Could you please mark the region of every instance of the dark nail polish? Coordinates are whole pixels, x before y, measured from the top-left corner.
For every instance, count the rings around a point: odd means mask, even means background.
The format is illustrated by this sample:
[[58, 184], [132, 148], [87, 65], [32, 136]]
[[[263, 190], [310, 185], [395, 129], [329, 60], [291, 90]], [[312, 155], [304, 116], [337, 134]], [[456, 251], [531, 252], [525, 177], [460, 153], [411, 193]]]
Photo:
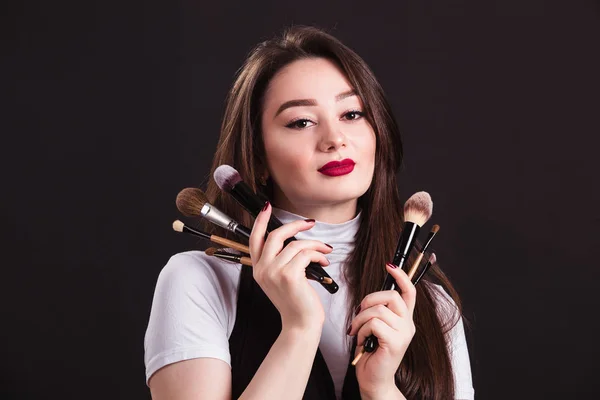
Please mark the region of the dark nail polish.
[[262, 210], [262, 211], [266, 211], [269, 205], [269, 201], [266, 201]]
[[359, 304], [355, 311], [355, 314], [358, 314], [359, 313], [361, 309], [361, 305]]
[[330, 245], [326, 243], [324, 243], [325, 245], [332, 249], [334, 248]]
[[313, 223], [316, 221], [313, 219], [305, 219], [305, 222], [309, 223]]
[[391, 268], [395, 269], [399, 267], [391, 263], [387, 263], [387, 265]]
[[351, 327], [349, 327], [347, 331], [347, 335], [350, 335], [351, 329]]

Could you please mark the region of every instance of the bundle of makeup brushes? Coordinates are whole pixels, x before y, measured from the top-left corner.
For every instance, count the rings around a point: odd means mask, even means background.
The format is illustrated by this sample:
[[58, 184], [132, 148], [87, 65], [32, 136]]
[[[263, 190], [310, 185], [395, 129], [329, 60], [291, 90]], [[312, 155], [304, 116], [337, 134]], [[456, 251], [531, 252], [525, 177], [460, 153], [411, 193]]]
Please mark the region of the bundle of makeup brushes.
[[[440, 229], [439, 225], [433, 225], [413, 264], [407, 265], [408, 258], [413, 249], [420, 230], [431, 217], [433, 209], [433, 203], [429, 194], [422, 191], [411, 196], [404, 205], [404, 225], [391, 263], [403, 269], [415, 285], [424, 277], [431, 265], [436, 264], [436, 255], [427, 251], [433, 239]], [[233, 219], [209, 203], [203, 191], [197, 188], [185, 188], [179, 192], [176, 201], [177, 208], [184, 215], [190, 217], [200, 217], [237, 235], [249, 239], [251, 230]], [[264, 206], [264, 202], [242, 179], [238, 171], [227, 165], [222, 165], [214, 171], [214, 178], [219, 188], [230, 195], [247, 211], [256, 218]], [[225, 247], [221, 248], [209, 248], [204, 252], [208, 255], [243, 265], [252, 266], [248, 246], [226, 238], [207, 233], [176, 220], [172, 223], [175, 231], [197, 236]], [[331, 293], [335, 293], [340, 288], [318, 263], [310, 263], [306, 269], [306, 277], [318, 282]], [[356, 364], [365, 352], [373, 352], [377, 346], [377, 337], [369, 336], [361, 351], [353, 361], [352, 366]], [[380, 290], [399, 290], [392, 276], [388, 273]], [[272, 214], [268, 224], [267, 233], [277, 228], [283, 224]], [[286, 240], [285, 245], [297, 239], [293, 237]], [[427, 262], [421, 267], [422, 260], [427, 256]]]
[[[430, 255], [425, 265], [419, 270], [420, 265], [433, 239], [439, 230], [439, 225], [433, 225], [431, 230], [414, 263], [410, 266], [406, 265], [408, 258], [412, 251], [421, 228], [431, 217], [433, 209], [433, 203], [429, 194], [422, 191], [414, 194], [407, 200], [404, 206], [404, 225], [396, 249], [393, 259], [392, 264], [403, 269], [415, 285], [422, 279], [431, 265], [435, 264], [436, 260], [435, 254]], [[363, 347], [359, 353], [351, 363], [355, 366], [365, 352], [374, 352], [377, 346], [377, 338], [372, 335], [366, 339]], [[388, 272], [380, 291], [389, 290], [399, 290], [393, 277]]]
[[[184, 215], [190, 217], [201, 217], [216, 225], [221, 227], [239, 236], [250, 238], [251, 230], [233, 219], [209, 203], [207, 198], [203, 191], [197, 188], [185, 188], [179, 192], [176, 201], [177, 208]], [[264, 206], [264, 201], [245, 184], [238, 172], [233, 168], [227, 165], [222, 165], [215, 170], [214, 177], [217, 184], [224, 192], [228, 193], [247, 211], [256, 218]], [[172, 224], [175, 231], [197, 236], [226, 247], [222, 249], [206, 249], [205, 254], [245, 265], [252, 266], [248, 247], [240, 243], [216, 235], [212, 235], [185, 224], [181, 221], [177, 220]], [[307, 278], [318, 282], [331, 293], [335, 293], [340, 288], [318, 263], [311, 262], [306, 269]], [[266, 232], [274, 230], [283, 225], [275, 216], [271, 215]], [[297, 239], [293, 237], [286, 240], [285, 245]], [[230, 250], [235, 250], [242, 254], [235, 254]]]

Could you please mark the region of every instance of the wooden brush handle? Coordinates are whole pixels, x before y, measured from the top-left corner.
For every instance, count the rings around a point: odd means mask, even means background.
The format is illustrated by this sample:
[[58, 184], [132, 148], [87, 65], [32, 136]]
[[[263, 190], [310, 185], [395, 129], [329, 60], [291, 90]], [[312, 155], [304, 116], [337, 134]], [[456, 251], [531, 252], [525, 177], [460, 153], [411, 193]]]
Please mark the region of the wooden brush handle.
[[214, 235], [211, 235], [210, 240], [215, 243], [240, 251], [244, 253], [249, 254], [249, 250], [248, 246], [246, 246], [237, 242], [218, 236]]
[[409, 279], [412, 280], [412, 279], [416, 272], [423, 258], [424, 254], [425, 253], [419, 253], [419, 254], [415, 262], [410, 269], [407, 274]]
[[241, 257], [240, 259], [240, 263], [244, 265], [251, 266], [252, 266], [252, 262], [250, 257]]

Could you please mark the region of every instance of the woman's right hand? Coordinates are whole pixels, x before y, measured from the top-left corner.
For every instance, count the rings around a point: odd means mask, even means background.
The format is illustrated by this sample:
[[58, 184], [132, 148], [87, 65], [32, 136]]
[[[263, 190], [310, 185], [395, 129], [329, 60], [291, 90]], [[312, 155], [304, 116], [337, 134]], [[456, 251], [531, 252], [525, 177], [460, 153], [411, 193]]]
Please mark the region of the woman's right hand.
[[300, 220], [285, 224], [269, 233], [268, 238], [264, 240], [272, 209], [268, 201], [263, 209], [256, 218], [249, 241], [250, 256], [253, 264], [253, 277], [277, 309], [281, 316], [283, 329], [313, 329], [318, 328], [319, 333], [324, 320], [324, 309], [316, 292], [307, 281], [305, 270], [310, 262], [316, 262], [324, 266], [330, 265], [325, 255], [333, 250], [320, 241], [306, 240], [296, 240], [284, 247], [284, 241], [302, 231], [308, 230], [314, 226], [314, 220]]

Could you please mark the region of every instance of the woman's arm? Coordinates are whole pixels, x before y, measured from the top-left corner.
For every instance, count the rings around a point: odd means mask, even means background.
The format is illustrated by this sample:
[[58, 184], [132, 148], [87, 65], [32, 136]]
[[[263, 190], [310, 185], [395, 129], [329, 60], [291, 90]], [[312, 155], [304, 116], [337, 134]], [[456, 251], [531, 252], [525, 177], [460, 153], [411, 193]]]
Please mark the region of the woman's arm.
[[322, 327], [309, 331], [291, 329], [282, 331], [250, 383], [240, 398], [245, 400], [254, 399], [302, 399], [319, 343]]
[[148, 382], [153, 400], [198, 400], [202, 399], [229, 400], [231, 396], [231, 371], [229, 365], [224, 361], [213, 358], [197, 358], [167, 365], [156, 372]]
[[[318, 346], [321, 333], [321, 326], [311, 331], [305, 331], [294, 329], [283, 329], [240, 399], [301, 399], [305, 390]], [[231, 400], [231, 370], [227, 363], [221, 360], [210, 358], [199, 358], [168, 365], [155, 373], [149, 382], [153, 400], [161, 400], [165, 399], [174, 400]]]
[[[241, 396], [242, 399], [302, 399], [319, 343], [324, 319], [324, 311], [317, 294], [307, 281], [305, 268], [312, 261], [326, 265], [330, 264], [323, 254], [331, 252], [331, 248], [320, 242], [307, 240], [295, 241], [284, 247], [285, 240], [303, 230], [307, 230], [314, 226], [314, 220], [292, 222], [273, 231], [264, 239], [271, 209], [269, 203], [255, 220], [249, 243], [251, 257], [253, 261], [253, 277], [281, 314], [282, 330], [259, 368]], [[178, 363], [155, 372], [149, 383], [154, 400], [231, 399], [231, 372], [226, 362], [205, 357], [200, 361]], [[185, 315], [182, 319], [187, 321], [190, 315]]]

